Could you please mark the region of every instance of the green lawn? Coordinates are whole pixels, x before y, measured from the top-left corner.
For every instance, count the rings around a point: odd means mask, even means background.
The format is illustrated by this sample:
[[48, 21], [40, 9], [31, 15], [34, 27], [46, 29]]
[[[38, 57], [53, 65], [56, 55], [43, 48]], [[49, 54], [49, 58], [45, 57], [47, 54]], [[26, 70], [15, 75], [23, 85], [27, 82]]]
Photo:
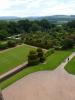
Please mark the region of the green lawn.
[[71, 74], [74, 74], [75, 76], [75, 57], [73, 58], [72, 59], [65, 67], [65, 70]]
[[40, 64], [36, 66], [32, 66], [23, 70], [10, 78], [9, 79], [5, 81], [0, 84], [1, 89], [4, 89], [5, 88], [16, 81], [20, 79], [26, 75], [32, 73], [33, 72], [45, 70], [52, 70], [56, 68], [62, 61], [64, 61], [65, 58], [71, 54], [71, 51], [56, 51], [55, 53], [50, 56], [46, 59], [46, 64]]
[[33, 48], [27, 45], [23, 45], [25, 44], [22, 45], [15, 48], [9, 49], [3, 52], [0, 52], [0, 75], [12, 69], [13, 68], [14, 68], [27, 60], [27, 56], [29, 52], [29, 51]]

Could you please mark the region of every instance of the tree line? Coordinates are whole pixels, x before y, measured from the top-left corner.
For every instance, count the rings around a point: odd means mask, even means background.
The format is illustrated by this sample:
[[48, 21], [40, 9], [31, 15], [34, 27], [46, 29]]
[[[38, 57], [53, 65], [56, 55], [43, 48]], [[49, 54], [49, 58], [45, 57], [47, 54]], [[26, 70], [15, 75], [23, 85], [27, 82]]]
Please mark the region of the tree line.
[[[48, 48], [62, 49], [60, 48], [65, 49], [72, 48], [74, 46], [75, 42], [75, 21], [72, 21], [65, 24], [59, 25], [52, 23], [47, 20], [43, 19], [44, 20], [39, 20], [41, 21], [37, 20], [31, 21], [27, 20], [11, 21], [0, 21], [0, 41], [7, 40], [7, 37], [13, 36], [14, 35], [21, 34], [21, 41], [22, 39], [21, 43], [22, 42], [32, 45], [45, 48], [50, 49]], [[10, 44], [12, 43], [7, 43]], [[10, 40], [9, 42], [11, 42]]]

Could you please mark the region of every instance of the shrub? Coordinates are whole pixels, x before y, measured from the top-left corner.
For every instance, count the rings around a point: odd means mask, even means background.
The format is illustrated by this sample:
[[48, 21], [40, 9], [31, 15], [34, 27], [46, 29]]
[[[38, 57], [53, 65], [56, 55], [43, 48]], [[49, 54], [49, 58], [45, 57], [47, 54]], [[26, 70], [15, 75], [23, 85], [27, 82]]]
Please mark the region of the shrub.
[[42, 64], [45, 60], [45, 56], [41, 56], [43, 57], [40, 57], [40, 61]]
[[0, 50], [3, 50], [8, 48], [7, 42], [3, 43], [1, 43], [0, 46]]
[[63, 48], [60, 46], [54, 46], [54, 49], [57, 50], [61, 50]]
[[44, 53], [43, 54], [43, 50], [40, 48], [37, 49], [38, 57], [42, 57]]
[[28, 65], [35, 65], [41, 63], [39, 62], [43, 63], [45, 60], [45, 58], [43, 50], [40, 48], [39, 48], [35, 51], [33, 51], [33, 50], [29, 52], [28, 59]]
[[35, 51], [30, 51], [29, 55], [28, 56], [28, 65], [35, 65], [39, 63], [38, 53]]
[[15, 40], [17, 45], [21, 45], [22, 44], [22, 40], [21, 39], [17, 39]]
[[52, 49], [50, 49], [46, 52], [45, 57], [47, 57], [54, 53], [54, 49], [55, 50], [53, 47]]
[[40, 62], [44, 62], [45, 60], [45, 58], [43, 50], [40, 48], [37, 49], [38, 56], [40, 60]]
[[10, 40], [7, 42], [9, 48], [10, 47], [15, 47], [16, 45], [16, 41], [14, 40]]
[[30, 58], [28, 61], [28, 65], [32, 65], [31, 66], [39, 64], [39, 58], [35, 59], [32, 60]]
[[67, 38], [63, 40], [62, 43], [62, 49], [69, 49], [73, 48], [74, 42], [72, 39]]

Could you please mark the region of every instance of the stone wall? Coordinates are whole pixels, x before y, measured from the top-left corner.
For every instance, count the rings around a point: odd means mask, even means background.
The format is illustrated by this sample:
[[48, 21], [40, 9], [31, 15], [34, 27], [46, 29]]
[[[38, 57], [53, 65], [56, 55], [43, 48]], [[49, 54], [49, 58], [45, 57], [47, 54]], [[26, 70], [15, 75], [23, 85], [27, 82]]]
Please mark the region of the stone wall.
[[1, 92], [0, 90], [0, 100], [4, 100], [3, 97], [2, 93]]

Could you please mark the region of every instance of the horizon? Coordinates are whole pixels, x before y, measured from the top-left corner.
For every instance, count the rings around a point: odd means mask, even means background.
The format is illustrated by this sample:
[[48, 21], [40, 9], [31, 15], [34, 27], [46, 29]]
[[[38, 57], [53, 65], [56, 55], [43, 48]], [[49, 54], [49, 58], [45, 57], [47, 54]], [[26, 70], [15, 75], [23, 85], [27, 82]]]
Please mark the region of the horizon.
[[10, 16], [25, 17], [31, 17], [42, 16], [46, 16], [61, 15], [75, 15], [75, 0], [35, 0], [37, 1], [33, 0], [2, 0], [0, 3], [0, 17], [3, 16]]
[[75, 15], [61, 15], [57, 14], [59, 15], [49, 15], [45, 16], [47, 15], [41, 16], [11, 16], [13, 15], [7, 16], [9, 15], [5, 16], [0, 16], [1, 17], [12, 17], [23, 18], [27, 18], [34, 17], [32, 18], [37, 17], [46, 17], [59, 16], [65, 16], [70, 17], [71, 16], [75, 16]]

